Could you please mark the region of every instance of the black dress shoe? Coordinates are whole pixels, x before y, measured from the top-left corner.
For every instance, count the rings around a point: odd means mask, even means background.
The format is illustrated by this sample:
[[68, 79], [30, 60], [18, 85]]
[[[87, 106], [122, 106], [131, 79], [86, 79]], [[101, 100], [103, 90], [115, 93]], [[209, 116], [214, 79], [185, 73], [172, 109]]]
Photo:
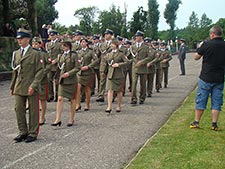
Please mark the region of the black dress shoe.
[[14, 138], [14, 139], [16, 143], [24, 141], [27, 137], [27, 135], [18, 135], [18, 136]]
[[121, 109], [116, 109], [117, 114], [118, 113], [121, 112]]
[[84, 111], [89, 111], [89, 108], [85, 108]]
[[27, 137], [25, 140], [25, 143], [29, 143], [35, 141], [37, 138], [36, 137], [28, 136]]
[[132, 100], [130, 103], [130, 104], [134, 104], [132, 105], [137, 104], [137, 101]]
[[151, 93], [150, 95], [149, 93], [147, 97], [152, 97]]
[[51, 98], [47, 99], [47, 102], [50, 102], [54, 100], [54, 97], [49, 97]]
[[72, 127], [74, 123], [74, 119], [72, 122], [73, 123], [69, 123], [68, 122], [67, 127]]
[[45, 119], [39, 123], [40, 126], [44, 125], [46, 120]]
[[104, 102], [104, 98], [99, 98], [95, 100], [97, 101], [95, 102]]
[[144, 101], [140, 101], [139, 104], [144, 104]]
[[76, 107], [76, 111], [81, 110], [81, 106], [80, 105], [77, 109]]
[[105, 112], [110, 114], [112, 110], [112, 109], [107, 110], [106, 108]]
[[52, 123], [51, 126], [61, 126], [62, 122], [60, 121], [56, 123]]

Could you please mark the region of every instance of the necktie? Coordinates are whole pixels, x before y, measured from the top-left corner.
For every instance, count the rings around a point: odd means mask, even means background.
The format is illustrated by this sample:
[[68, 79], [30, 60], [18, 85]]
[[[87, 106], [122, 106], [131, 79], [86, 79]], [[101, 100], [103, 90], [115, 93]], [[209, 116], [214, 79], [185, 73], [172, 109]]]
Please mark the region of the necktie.
[[22, 49], [21, 52], [21, 57], [23, 57], [24, 53], [24, 49]]

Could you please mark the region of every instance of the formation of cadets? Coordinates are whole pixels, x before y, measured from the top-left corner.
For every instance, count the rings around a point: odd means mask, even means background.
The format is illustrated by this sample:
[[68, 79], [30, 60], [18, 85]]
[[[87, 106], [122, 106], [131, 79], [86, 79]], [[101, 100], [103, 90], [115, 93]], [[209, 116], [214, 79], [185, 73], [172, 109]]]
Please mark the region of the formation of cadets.
[[[121, 112], [121, 104], [122, 98], [128, 89], [131, 95], [130, 104], [134, 105], [139, 104], [144, 104], [146, 97], [152, 97], [154, 86], [157, 93], [163, 85], [166, 89], [168, 85], [168, 74], [169, 62], [172, 58], [165, 42], [161, 41], [155, 41], [147, 37], [144, 38], [144, 33], [138, 30], [135, 35], [134, 39], [130, 40], [124, 38], [120, 36], [114, 36], [113, 30], [106, 29], [103, 35], [95, 35], [87, 37], [78, 29], [72, 36], [59, 36], [57, 31], [52, 29], [48, 31], [49, 37], [47, 43], [43, 44], [43, 39], [35, 36], [32, 40], [32, 46], [28, 44], [31, 37], [30, 31], [23, 29], [19, 29], [17, 35], [17, 39], [20, 49], [14, 52], [12, 60], [13, 76], [12, 82], [10, 88], [11, 94], [15, 96], [15, 108], [18, 126], [20, 133], [14, 140], [18, 142], [24, 141], [29, 142], [36, 140], [38, 133], [39, 125], [45, 124], [45, 118], [47, 103], [53, 101], [57, 102], [56, 111], [56, 116], [51, 126], [62, 126], [61, 118], [64, 99], [69, 99], [70, 103], [70, 113], [67, 125], [69, 127], [73, 126], [74, 120], [75, 112], [80, 110], [91, 111], [90, 97], [97, 93], [96, 102], [102, 102], [107, 101], [106, 113], [110, 114], [112, 110], [112, 102], [117, 101], [116, 112]], [[29, 127], [26, 123], [26, 102], [28, 102], [29, 110]], [[40, 117], [35, 113], [39, 110], [37, 98], [38, 95], [41, 105], [41, 113]], [[137, 97], [137, 86], [140, 86], [140, 95]], [[80, 102], [86, 102], [83, 109]], [[25, 54], [21, 52], [26, 48], [27, 52]], [[26, 88], [33, 91], [27, 93]], [[32, 59], [25, 61], [28, 57], [32, 57]], [[24, 39], [28, 39], [25, 45]], [[107, 92], [107, 98], [105, 98], [105, 92]], [[25, 87], [23, 83], [27, 83]], [[24, 92], [20, 92], [23, 88]], [[27, 82], [23, 81], [25, 78]]]

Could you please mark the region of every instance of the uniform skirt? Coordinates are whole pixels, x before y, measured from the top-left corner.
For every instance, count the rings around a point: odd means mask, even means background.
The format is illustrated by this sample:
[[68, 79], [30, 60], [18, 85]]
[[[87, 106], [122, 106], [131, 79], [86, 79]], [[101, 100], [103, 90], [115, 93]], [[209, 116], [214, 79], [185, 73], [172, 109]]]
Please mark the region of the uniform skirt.
[[121, 78], [117, 79], [107, 79], [107, 90], [112, 90], [118, 92], [123, 91], [124, 83], [124, 78]]
[[48, 98], [48, 84], [41, 84], [40, 93], [39, 91], [40, 96], [40, 100], [47, 100]]
[[65, 97], [69, 99], [75, 99], [76, 95], [77, 88], [77, 84], [76, 83], [74, 84], [60, 84], [58, 90], [58, 96], [60, 96]]
[[94, 74], [92, 73], [93, 74], [82, 76], [83, 75], [80, 76], [79, 74], [78, 79], [78, 83], [79, 83], [83, 86], [87, 86], [92, 87], [94, 80]]

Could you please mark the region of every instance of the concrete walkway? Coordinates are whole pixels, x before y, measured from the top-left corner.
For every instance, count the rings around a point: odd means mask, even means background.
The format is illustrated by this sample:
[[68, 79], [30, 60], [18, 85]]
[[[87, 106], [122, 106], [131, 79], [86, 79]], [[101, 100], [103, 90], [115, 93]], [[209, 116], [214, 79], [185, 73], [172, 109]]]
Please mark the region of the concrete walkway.
[[165, 89], [163, 88], [160, 93], [153, 93], [153, 97], [147, 98], [144, 105], [131, 106], [129, 93], [127, 92], [122, 102], [122, 113], [115, 113], [116, 104], [113, 104], [113, 110], [111, 115], [108, 117], [104, 111], [106, 108], [106, 103], [99, 103], [95, 102], [96, 96], [93, 96], [91, 100], [91, 110], [88, 112], [83, 112], [84, 104], [82, 104], [82, 111], [76, 114], [74, 127], [69, 128], [66, 126], [69, 113], [69, 101], [64, 101], [64, 109], [62, 117], [62, 127], [53, 128], [49, 125], [55, 120], [55, 112], [56, 102], [48, 103], [46, 120], [47, 123], [41, 127], [39, 136], [37, 141], [29, 144], [24, 143], [14, 143], [13, 138], [17, 135], [17, 131], [16, 119], [14, 109], [14, 101], [13, 97], [9, 95], [9, 81], [0, 82], [0, 146], [0, 168], [4, 169], [8, 168], [13, 169], [79, 169], [119, 169], [125, 166], [148, 139], [156, 133], [163, 124], [167, 121], [170, 116], [181, 104], [190, 92], [195, 88], [200, 70], [201, 66], [201, 61], [196, 62], [193, 58], [193, 54], [187, 54], [186, 65], [187, 76], [179, 76], [180, 72], [177, 56], [173, 56], [170, 69], [169, 78], [169, 86]]

